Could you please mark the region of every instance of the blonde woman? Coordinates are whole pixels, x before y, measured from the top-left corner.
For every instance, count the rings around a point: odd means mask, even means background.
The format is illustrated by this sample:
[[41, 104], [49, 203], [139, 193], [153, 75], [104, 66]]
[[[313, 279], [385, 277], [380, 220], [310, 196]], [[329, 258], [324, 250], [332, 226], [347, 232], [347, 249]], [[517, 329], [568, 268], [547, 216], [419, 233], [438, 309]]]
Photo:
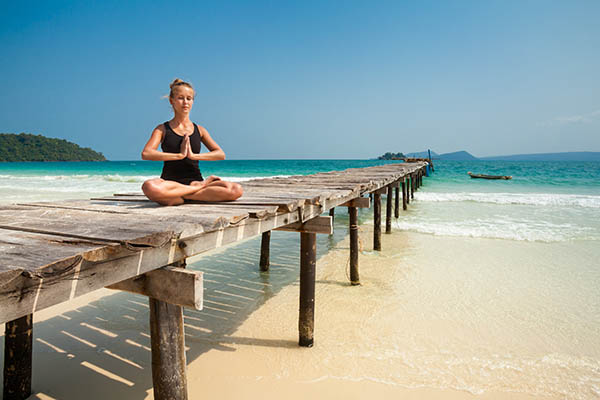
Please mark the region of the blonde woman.
[[[231, 201], [240, 197], [243, 192], [241, 185], [223, 180], [213, 175], [204, 180], [198, 166], [198, 160], [211, 161], [225, 159], [225, 153], [212, 138], [207, 130], [191, 121], [189, 115], [194, 101], [195, 93], [192, 85], [179, 79], [175, 79], [170, 86], [169, 100], [174, 112], [174, 116], [171, 120], [157, 126], [152, 133], [142, 152], [142, 160], [164, 161], [161, 177], [145, 181], [142, 186], [143, 193], [151, 200], [163, 205], [181, 205], [186, 200], [219, 201]], [[208, 152], [200, 153], [201, 143], [206, 146]]]

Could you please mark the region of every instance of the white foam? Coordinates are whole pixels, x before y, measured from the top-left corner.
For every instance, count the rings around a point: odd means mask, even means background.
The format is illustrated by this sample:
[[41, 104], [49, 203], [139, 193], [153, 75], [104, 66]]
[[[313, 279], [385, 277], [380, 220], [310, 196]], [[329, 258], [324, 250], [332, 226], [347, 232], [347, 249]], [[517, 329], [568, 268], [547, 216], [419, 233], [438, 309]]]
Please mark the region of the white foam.
[[425, 202], [473, 202], [514, 205], [518, 204], [523, 205], [554, 206], [570, 206], [588, 208], [600, 208], [600, 196], [589, 195], [569, 194], [531, 193], [480, 193], [476, 192], [452, 193], [420, 192], [415, 193], [415, 199]]
[[531, 221], [497, 220], [451, 221], [410, 221], [400, 219], [392, 223], [398, 229], [441, 236], [468, 237], [502, 239], [524, 241], [555, 242], [574, 240], [600, 240], [600, 234], [596, 229], [570, 224], [555, 224], [548, 222], [541, 222], [535, 223]]

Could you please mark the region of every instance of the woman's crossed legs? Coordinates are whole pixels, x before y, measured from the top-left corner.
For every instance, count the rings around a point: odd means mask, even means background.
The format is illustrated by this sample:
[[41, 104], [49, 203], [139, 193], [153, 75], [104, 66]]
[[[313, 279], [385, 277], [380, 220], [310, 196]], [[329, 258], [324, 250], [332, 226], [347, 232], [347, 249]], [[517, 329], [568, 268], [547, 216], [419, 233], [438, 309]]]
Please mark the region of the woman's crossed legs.
[[171, 206], [183, 204], [185, 200], [212, 201], [232, 201], [237, 199], [242, 196], [243, 190], [240, 184], [232, 182], [224, 181], [212, 176], [203, 181], [194, 181], [187, 185], [173, 181], [156, 178], [145, 181], [142, 186], [142, 190], [149, 199], [163, 205]]

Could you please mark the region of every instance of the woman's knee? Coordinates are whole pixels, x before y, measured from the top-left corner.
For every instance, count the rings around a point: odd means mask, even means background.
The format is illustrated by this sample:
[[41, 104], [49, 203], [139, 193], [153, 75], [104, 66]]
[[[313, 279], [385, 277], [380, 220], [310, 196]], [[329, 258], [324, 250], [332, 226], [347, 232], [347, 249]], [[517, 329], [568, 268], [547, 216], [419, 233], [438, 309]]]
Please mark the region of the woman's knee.
[[161, 182], [156, 179], [149, 179], [151, 180], [146, 180], [142, 185], [142, 190], [145, 195], [149, 197], [154, 196], [160, 193], [160, 183]]
[[232, 183], [230, 189], [231, 197], [232, 195], [232, 200], [235, 200], [239, 198], [243, 195], [243, 189], [241, 185], [237, 183]]

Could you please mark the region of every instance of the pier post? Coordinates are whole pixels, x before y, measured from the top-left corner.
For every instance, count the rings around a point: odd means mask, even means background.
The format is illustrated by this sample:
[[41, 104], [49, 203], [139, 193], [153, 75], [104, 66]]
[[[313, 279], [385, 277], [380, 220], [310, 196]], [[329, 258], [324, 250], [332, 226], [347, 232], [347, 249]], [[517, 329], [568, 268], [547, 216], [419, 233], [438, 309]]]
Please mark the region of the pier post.
[[394, 201], [395, 201], [394, 208], [394, 214], [395, 218], [398, 218], [399, 216], [399, 202], [400, 198], [399, 197], [400, 193], [400, 189], [398, 184], [395, 188], [395, 192]]
[[402, 193], [402, 203], [403, 210], [407, 210], [407, 205], [408, 201], [407, 194], [407, 186], [406, 179], [403, 178], [402, 183], [401, 181]]
[[260, 266], [260, 271], [264, 272], [269, 271], [270, 261], [270, 243], [271, 231], [267, 231], [262, 233], [261, 244], [261, 250], [259, 266]]
[[381, 250], [381, 194], [374, 192], [374, 231], [373, 246], [374, 250], [379, 251]]
[[414, 173], [412, 174], [411, 175], [411, 190], [410, 199], [413, 200], [414, 198], [415, 187], [416, 187], [415, 177]]
[[316, 250], [316, 233], [300, 232], [300, 249], [301, 253], [300, 266], [300, 290], [299, 313], [299, 345], [305, 347], [312, 347], [313, 343], [314, 327], [314, 311], [315, 289]]
[[[183, 307], [149, 297], [149, 309], [150, 323], [152, 375], [154, 395], [155, 400], [188, 400], [186, 370], [185, 339], [183, 321]], [[185, 259], [175, 266], [185, 267]]]
[[393, 188], [389, 184], [387, 188], [386, 203], [386, 234], [391, 234], [392, 228], [391, 230], [392, 220], [392, 210], [393, 192]]
[[4, 366], [3, 389], [3, 399], [8, 400], [21, 400], [25, 399], [31, 395], [32, 369], [32, 346], [33, 314], [29, 314], [5, 324], [5, 343]]
[[409, 204], [410, 204], [412, 180], [410, 175], [409, 174], [406, 178], [406, 203]]
[[[331, 218], [332, 225], [334, 223], [335, 213], [335, 207], [334, 207], [329, 210], [329, 215]], [[333, 234], [332, 232], [331, 235]]]
[[358, 234], [358, 212], [357, 207], [348, 207], [349, 215], [350, 243], [350, 281], [351, 285], [359, 285], [360, 283], [359, 279], [358, 260], [359, 251]]

